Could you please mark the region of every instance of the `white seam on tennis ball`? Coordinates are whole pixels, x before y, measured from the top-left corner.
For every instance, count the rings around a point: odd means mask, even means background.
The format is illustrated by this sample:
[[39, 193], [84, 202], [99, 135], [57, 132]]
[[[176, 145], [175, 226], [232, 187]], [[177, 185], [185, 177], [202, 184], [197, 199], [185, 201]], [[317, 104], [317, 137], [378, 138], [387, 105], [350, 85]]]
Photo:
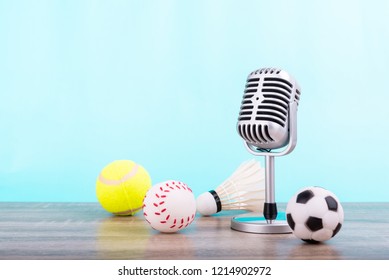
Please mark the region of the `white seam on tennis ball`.
[[[100, 181], [105, 184], [111, 186], [119, 186], [134, 176], [135, 176], [138, 171], [139, 167], [138, 163], [137, 165], [136, 163], [131, 170], [120, 179], [118, 180], [108, 179], [102, 176], [102, 173], [100, 173], [99, 178]], [[130, 204], [130, 209], [115, 213], [117, 214], [121, 213], [123, 216], [124, 212], [133, 213], [137, 210], [135, 209], [133, 209]], [[128, 203], [129, 199], [127, 192], [125, 190], [124, 186], [123, 185], [121, 189], [122, 189]]]
[[106, 178], [102, 176], [102, 173], [100, 173], [99, 178], [100, 182], [101, 182], [106, 185], [115, 186], [119, 185], [126, 181], [132, 177], [135, 176], [139, 168], [139, 164], [135, 164], [133, 168], [119, 180], [109, 179]]

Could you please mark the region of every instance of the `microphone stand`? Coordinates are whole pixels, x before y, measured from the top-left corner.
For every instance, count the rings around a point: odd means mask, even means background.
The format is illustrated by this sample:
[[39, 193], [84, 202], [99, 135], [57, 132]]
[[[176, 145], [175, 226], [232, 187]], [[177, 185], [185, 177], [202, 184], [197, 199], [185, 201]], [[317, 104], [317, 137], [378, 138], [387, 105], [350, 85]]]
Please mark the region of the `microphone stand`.
[[265, 219], [268, 224], [272, 224], [275, 219], [276, 221], [277, 215], [277, 207], [275, 201], [275, 194], [274, 171], [274, 156], [266, 155], [265, 158], [265, 187], [266, 185], [265, 192], [265, 200], [263, 212]]
[[259, 213], [251, 213], [233, 217], [231, 221], [231, 228], [240, 231], [254, 233], [264, 233], [268, 234], [273, 233], [291, 233], [292, 231], [286, 221], [287, 220], [277, 220], [277, 206], [275, 201], [274, 156], [282, 156], [291, 153], [296, 146], [297, 140], [297, 102], [291, 102], [289, 108], [289, 141], [285, 149], [279, 152], [263, 151], [259, 150], [257, 147], [250, 145], [246, 142], [244, 142], [247, 149], [251, 153], [258, 156], [265, 156], [265, 200], [263, 212], [263, 215]]

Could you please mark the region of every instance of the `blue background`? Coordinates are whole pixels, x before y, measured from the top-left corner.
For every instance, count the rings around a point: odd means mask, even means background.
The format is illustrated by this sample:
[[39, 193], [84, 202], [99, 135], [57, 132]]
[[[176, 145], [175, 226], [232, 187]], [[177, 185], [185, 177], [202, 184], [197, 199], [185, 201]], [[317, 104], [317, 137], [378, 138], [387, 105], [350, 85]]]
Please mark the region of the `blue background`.
[[169, 179], [181, 180], [191, 186], [196, 195], [213, 188], [226, 179], [242, 161], [253, 158], [245, 149], [235, 129], [246, 77], [251, 71], [263, 67], [274, 66], [284, 68], [297, 79], [302, 88], [298, 117], [298, 142], [294, 153], [276, 160], [276, 181], [277, 201], [287, 201], [301, 186], [320, 185], [334, 192], [343, 201], [389, 201], [389, 177], [386, 145], [389, 139], [388, 112], [389, 2], [381, 1], [126, 1], [78, 1], [0, 1], [0, 201], [97, 201], [95, 194], [95, 180], [101, 169], [114, 159], [131, 159], [143, 165], [151, 175], [154, 183]]

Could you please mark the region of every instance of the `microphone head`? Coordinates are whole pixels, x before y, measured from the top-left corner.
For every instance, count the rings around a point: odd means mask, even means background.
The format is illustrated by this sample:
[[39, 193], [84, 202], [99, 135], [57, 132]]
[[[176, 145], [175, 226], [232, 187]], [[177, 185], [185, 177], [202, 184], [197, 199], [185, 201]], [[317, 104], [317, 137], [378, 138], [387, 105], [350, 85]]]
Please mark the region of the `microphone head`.
[[285, 146], [289, 140], [289, 124], [290, 104], [295, 101], [297, 106], [300, 98], [300, 87], [294, 78], [285, 71], [277, 68], [262, 68], [249, 73], [246, 83], [240, 110], [237, 126], [237, 130], [240, 136], [249, 144], [261, 150], [277, 149]]

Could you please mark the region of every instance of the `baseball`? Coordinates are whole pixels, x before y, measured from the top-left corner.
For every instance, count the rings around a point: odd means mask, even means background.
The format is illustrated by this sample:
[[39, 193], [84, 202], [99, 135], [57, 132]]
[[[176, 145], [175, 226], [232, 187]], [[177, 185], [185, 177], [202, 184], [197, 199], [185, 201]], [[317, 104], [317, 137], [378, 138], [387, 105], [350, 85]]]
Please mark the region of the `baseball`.
[[178, 231], [186, 227], [191, 224], [195, 217], [196, 209], [196, 205], [195, 198], [190, 188], [184, 183], [178, 181], [170, 180], [155, 185], [148, 190], [144, 199], [143, 208], [144, 217], [151, 227], [161, 232], [170, 233]]

